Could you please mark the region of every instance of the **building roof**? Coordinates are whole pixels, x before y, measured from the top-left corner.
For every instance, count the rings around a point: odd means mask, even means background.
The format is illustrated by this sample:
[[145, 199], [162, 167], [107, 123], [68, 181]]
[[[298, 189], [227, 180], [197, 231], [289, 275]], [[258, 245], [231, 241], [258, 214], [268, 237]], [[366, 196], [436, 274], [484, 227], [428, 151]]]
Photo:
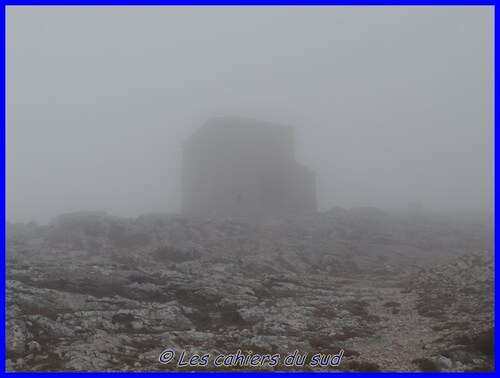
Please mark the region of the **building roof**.
[[236, 128], [243, 129], [264, 129], [275, 130], [280, 129], [293, 131], [295, 127], [281, 124], [255, 120], [247, 118], [232, 116], [226, 117], [213, 117], [209, 119], [188, 138], [184, 142], [181, 147], [183, 147], [190, 142], [190, 141], [215, 130], [219, 131], [230, 128], [233, 130]]
[[294, 159], [293, 163], [296, 168], [313, 175], [317, 176], [317, 172], [314, 170], [300, 163], [295, 160]]

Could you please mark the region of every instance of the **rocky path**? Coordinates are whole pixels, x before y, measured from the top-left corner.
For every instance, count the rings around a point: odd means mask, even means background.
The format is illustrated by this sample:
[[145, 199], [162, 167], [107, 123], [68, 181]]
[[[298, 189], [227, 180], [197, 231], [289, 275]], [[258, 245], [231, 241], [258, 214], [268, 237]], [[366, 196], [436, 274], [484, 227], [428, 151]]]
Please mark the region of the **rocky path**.
[[[369, 304], [369, 312], [380, 318], [376, 335], [355, 342], [353, 346], [365, 360], [374, 362], [384, 367], [384, 371], [415, 371], [416, 366], [412, 361], [418, 358], [425, 358], [432, 357], [423, 347], [436, 339], [437, 335], [432, 329], [433, 323], [432, 319], [419, 316], [416, 309], [418, 295], [412, 292], [408, 293], [397, 287], [390, 287], [396, 282], [390, 282], [391, 286], [377, 288], [378, 299]], [[370, 282], [364, 282], [368, 287], [372, 287]]]

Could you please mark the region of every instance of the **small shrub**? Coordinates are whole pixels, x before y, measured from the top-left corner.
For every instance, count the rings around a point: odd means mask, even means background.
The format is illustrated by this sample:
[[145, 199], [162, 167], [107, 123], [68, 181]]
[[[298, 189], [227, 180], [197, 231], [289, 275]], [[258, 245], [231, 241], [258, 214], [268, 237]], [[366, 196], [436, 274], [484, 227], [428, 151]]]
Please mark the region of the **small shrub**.
[[336, 311], [332, 308], [328, 306], [321, 306], [316, 309], [315, 314], [316, 316], [331, 319], [337, 317], [337, 315]]
[[433, 299], [424, 297], [419, 300], [416, 306], [417, 311], [419, 315], [432, 318], [439, 319], [445, 319], [445, 308], [446, 304], [441, 302], [439, 299]]
[[226, 326], [231, 325], [242, 326], [248, 323], [241, 317], [241, 316], [237, 310], [237, 308], [232, 306], [226, 306], [222, 308], [221, 313], [221, 319]]
[[132, 322], [135, 319], [133, 315], [128, 313], [118, 313], [112, 316], [112, 324], [121, 323], [123, 324]]
[[368, 315], [366, 308], [369, 305], [366, 302], [353, 300], [354, 301], [350, 301], [345, 304], [345, 308], [354, 315], [359, 316]]
[[461, 345], [470, 345], [471, 341], [469, 337], [466, 335], [459, 335], [454, 341], [456, 344]]
[[380, 368], [378, 364], [372, 362], [368, 362], [362, 361], [363, 362], [356, 361], [354, 361], [349, 364], [349, 369], [353, 371], [360, 372], [379, 372]]
[[363, 315], [360, 317], [364, 320], [368, 322], [373, 322], [377, 323], [380, 322], [380, 317], [376, 316], [378, 315], [374, 315], [366, 314], [368, 315]]
[[333, 347], [333, 343], [337, 340], [335, 337], [323, 335], [321, 336], [313, 336], [308, 339], [309, 345], [310, 343], [311, 348], [318, 349], [318, 350], [329, 349]]
[[438, 365], [431, 360], [426, 358], [417, 358], [419, 359], [414, 359], [412, 362], [417, 365], [419, 369], [423, 372], [440, 372], [441, 370]]
[[471, 344], [472, 348], [476, 350], [489, 357], [493, 357], [494, 353], [494, 332], [492, 327], [490, 329], [481, 333], [472, 339], [472, 343]]
[[387, 308], [396, 308], [401, 306], [401, 304], [395, 301], [391, 301], [384, 303], [384, 305], [383, 306]]

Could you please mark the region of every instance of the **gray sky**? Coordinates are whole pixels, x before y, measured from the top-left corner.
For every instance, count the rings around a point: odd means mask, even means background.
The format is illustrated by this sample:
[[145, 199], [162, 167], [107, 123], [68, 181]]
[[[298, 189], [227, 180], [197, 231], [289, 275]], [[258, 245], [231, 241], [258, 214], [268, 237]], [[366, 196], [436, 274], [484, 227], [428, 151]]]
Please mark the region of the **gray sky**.
[[177, 212], [180, 208], [180, 144], [209, 117], [231, 115], [251, 117], [295, 126], [296, 160], [317, 171], [318, 208], [323, 211], [333, 206], [374, 206], [386, 209], [404, 209], [408, 200], [422, 200], [425, 208], [434, 210], [491, 209], [493, 192], [493, 7], [485, 7], [167, 7], [7, 7], [7, 216], [9, 221], [47, 221], [58, 213], [82, 210], [105, 210], [114, 215], [135, 216], [149, 212]]

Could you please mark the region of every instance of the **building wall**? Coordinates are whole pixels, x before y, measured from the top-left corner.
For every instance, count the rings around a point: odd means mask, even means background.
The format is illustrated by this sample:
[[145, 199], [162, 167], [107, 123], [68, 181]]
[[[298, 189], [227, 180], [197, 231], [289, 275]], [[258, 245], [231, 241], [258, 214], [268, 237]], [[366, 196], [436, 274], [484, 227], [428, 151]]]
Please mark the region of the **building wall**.
[[316, 174], [302, 166], [295, 164], [292, 169], [290, 169], [287, 176], [288, 180], [287, 184], [286, 201], [288, 213], [305, 213], [316, 212], [317, 209], [316, 204]]
[[[182, 212], [187, 215], [212, 216], [250, 216], [271, 215], [302, 211], [315, 211], [315, 174], [303, 167], [298, 168], [294, 165], [293, 130], [289, 128], [244, 127], [219, 127], [215, 125], [197, 133], [183, 147], [182, 200]], [[282, 172], [284, 178], [283, 209], [281, 210], [262, 206], [262, 172], [269, 171]]]

